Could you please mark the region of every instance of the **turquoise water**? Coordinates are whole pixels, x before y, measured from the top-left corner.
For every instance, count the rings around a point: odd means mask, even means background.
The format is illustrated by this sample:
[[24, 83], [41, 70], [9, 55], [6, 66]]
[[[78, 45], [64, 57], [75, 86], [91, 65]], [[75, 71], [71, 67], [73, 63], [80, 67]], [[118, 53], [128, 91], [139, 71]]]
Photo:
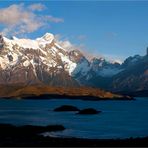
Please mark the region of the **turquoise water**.
[[[55, 136], [71, 137], [92, 138], [120, 138], [135, 137], [139, 137], [148, 136], [148, 98], [136, 98], [136, 101], [93, 101], [71, 100], [66, 99], [40, 100], [10, 100], [0, 99], [0, 123], [8, 123], [16, 125], [24, 125], [28, 124], [35, 125], [41, 125], [60, 124], [64, 125], [67, 129], [65, 131], [61, 132], [50, 133], [50, 135]], [[95, 115], [78, 115], [73, 112], [53, 112], [52, 110], [57, 107], [62, 105], [74, 105], [81, 109], [91, 107], [102, 111], [102, 113]], [[48, 133], [45, 134], [48, 135]]]

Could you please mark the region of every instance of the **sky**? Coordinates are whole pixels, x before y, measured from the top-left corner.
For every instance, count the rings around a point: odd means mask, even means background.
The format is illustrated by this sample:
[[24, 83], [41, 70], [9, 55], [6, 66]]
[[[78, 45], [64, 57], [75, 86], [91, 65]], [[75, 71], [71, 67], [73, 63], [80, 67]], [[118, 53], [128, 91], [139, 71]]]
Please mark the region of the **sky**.
[[26, 1], [0, 1], [0, 31], [4, 34], [9, 37], [13, 35], [19, 37], [35, 39], [35, 38], [43, 36], [47, 32], [52, 33], [62, 40], [70, 42], [70, 44], [78, 47], [82, 49], [85, 53], [90, 54], [94, 56], [103, 56], [109, 59], [116, 59], [122, 61], [129, 56], [132, 56], [136, 54], [145, 55], [148, 44], [148, 1], [83, 1], [43, 1]]

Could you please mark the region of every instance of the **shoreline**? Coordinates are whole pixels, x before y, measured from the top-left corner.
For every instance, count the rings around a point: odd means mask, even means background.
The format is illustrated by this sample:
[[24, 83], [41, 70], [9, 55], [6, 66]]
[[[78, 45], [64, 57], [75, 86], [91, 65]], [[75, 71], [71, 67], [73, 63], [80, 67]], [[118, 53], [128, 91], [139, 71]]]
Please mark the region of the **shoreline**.
[[60, 99], [58, 100], [63, 99], [77, 100], [90, 101], [132, 101], [137, 100], [133, 97], [123, 97], [119, 98], [115, 97], [111, 98], [104, 98], [92, 96], [86, 95], [88, 96], [79, 96], [81, 95], [75, 96], [68, 95], [52, 94], [43, 94], [41, 95], [37, 95], [39, 96], [33, 95], [24, 95], [13, 97], [15, 96], [11, 97], [1, 97], [4, 99], [24, 99], [28, 100], [26, 99], [31, 100], [45, 100]]
[[133, 97], [132, 97], [125, 95], [121, 95], [109, 92], [98, 88], [86, 87], [60, 87], [42, 86], [35, 86], [31, 85], [33, 86], [26, 86], [22, 87], [4, 86], [5, 87], [0, 86], [1, 91], [0, 96], [3, 98], [19, 98], [17, 99], [26, 98], [26, 99], [30, 98], [43, 99], [41, 98], [47, 99], [51, 99], [52, 97], [57, 98], [68, 98], [73, 99], [92, 100], [133, 100]]
[[62, 125], [58, 125], [40, 126], [27, 125], [23, 126], [16, 126], [9, 124], [0, 124], [0, 146], [11, 146], [9, 147], [16, 146], [33, 146], [37, 147], [40, 146], [45, 147], [49, 146], [58, 147], [69, 147], [74, 146], [72, 147], [81, 146], [90, 147], [103, 146], [107, 147], [116, 146], [148, 146], [148, 136], [146, 137], [132, 138], [118, 139], [91, 139], [75, 138], [49, 137], [45, 137], [40, 134], [47, 131], [50, 132], [57, 131], [61, 131], [65, 129]]

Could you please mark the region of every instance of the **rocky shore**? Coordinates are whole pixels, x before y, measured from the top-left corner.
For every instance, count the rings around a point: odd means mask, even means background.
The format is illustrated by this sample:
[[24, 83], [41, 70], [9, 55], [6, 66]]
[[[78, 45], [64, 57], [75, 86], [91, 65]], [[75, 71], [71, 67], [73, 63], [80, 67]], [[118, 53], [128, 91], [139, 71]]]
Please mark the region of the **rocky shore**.
[[26, 146], [26, 147], [30, 146], [37, 147], [73, 147], [81, 146], [90, 147], [95, 147], [100, 146], [105, 147], [120, 146], [118, 147], [125, 146], [148, 146], [148, 137], [141, 138], [137, 138], [117, 139], [89, 139], [69, 138], [61, 138], [45, 137], [40, 134], [40, 133], [54, 131], [58, 131], [66, 129], [61, 125], [57, 125], [43, 126], [34, 126], [30, 125], [22, 126], [15, 126], [8, 124], [0, 124], [0, 146], [6, 147], [10, 147], [14, 146], [19, 147], [17, 146], [22, 147]]

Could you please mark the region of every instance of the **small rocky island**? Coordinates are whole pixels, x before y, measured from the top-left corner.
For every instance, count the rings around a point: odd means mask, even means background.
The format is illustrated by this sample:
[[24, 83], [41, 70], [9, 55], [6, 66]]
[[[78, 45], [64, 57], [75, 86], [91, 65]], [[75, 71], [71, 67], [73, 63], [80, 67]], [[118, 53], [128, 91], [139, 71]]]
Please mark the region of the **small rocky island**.
[[53, 110], [57, 112], [68, 111], [78, 111], [80, 110], [76, 107], [71, 105], [62, 105], [62, 106], [56, 108]]
[[76, 114], [85, 115], [91, 115], [101, 113], [101, 111], [97, 111], [96, 109], [90, 108], [83, 109], [81, 110], [74, 106], [70, 105], [63, 105], [54, 109], [55, 112], [71, 112], [72, 110], [72, 112], [76, 111], [78, 113]]
[[85, 115], [89, 115], [98, 114], [102, 112], [100, 111], [98, 111], [92, 108], [88, 108], [81, 110], [76, 114]]

